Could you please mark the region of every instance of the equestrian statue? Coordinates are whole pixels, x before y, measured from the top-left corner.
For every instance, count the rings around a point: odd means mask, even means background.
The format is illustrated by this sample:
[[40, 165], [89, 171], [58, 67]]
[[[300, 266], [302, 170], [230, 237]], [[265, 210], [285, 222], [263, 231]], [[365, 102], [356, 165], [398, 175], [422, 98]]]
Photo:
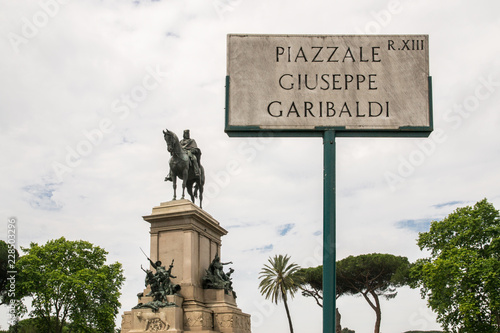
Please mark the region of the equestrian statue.
[[190, 132], [188, 129], [184, 131], [183, 138], [180, 142], [175, 134], [167, 129], [163, 131], [165, 141], [166, 141], [168, 151], [171, 155], [169, 162], [170, 170], [168, 175], [164, 181], [172, 181], [174, 192], [173, 200], [176, 200], [177, 178], [182, 179], [182, 195], [181, 199], [184, 199], [186, 187], [192, 202], [195, 203], [195, 198], [199, 196], [199, 205], [202, 209], [203, 189], [205, 180], [204, 169], [201, 163], [201, 151], [197, 146], [196, 141], [190, 137]]

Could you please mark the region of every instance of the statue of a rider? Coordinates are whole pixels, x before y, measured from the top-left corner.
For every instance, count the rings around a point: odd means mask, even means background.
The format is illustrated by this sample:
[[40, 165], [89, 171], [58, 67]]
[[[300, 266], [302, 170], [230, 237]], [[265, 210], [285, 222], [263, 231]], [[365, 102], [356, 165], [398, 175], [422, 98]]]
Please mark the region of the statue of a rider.
[[200, 150], [197, 146], [196, 142], [194, 139], [190, 138], [190, 130], [186, 129], [183, 134], [183, 138], [180, 142], [181, 146], [185, 149], [188, 155], [193, 166], [193, 168], [194, 172], [197, 177], [200, 176], [200, 171], [198, 158]]
[[[196, 177], [200, 176], [201, 151], [198, 147], [195, 140], [190, 137], [190, 129], [185, 129], [183, 135], [183, 139], [179, 142], [181, 146], [186, 152], [189, 158], [190, 163], [193, 167], [193, 170]], [[172, 181], [171, 170], [168, 175], [165, 179], [165, 181]]]

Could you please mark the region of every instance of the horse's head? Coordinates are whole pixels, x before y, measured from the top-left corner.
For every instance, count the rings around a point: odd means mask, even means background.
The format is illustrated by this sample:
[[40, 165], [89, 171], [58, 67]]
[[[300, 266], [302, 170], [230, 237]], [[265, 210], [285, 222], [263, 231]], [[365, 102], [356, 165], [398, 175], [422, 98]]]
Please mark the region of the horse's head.
[[167, 129], [165, 130], [163, 130], [164, 138], [166, 142], [168, 140], [168, 136], [170, 136], [172, 132], [171, 132]]
[[167, 150], [171, 153], [172, 153], [174, 149], [174, 145], [175, 141], [177, 138], [175, 134], [167, 129], [163, 131], [165, 141], [166, 141], [167, 146]]

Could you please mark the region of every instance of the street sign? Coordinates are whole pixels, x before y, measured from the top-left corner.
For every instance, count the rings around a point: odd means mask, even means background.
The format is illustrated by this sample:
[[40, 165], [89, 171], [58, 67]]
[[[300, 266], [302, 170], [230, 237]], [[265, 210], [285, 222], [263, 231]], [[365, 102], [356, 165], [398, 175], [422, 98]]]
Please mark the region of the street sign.
[[257, 136], [267, 132], [272, 136], [322, 136], [324, 145], [323, 202], [323, 333], [335, 333], [336, 283], [336, 203], [335, 140], [336, 136], [427, 137], [432, 131], [432, 90], [429, 72], [429, 44], [427, 35], [264, 35], [229, 34], [227, 41], [227, 59], [225, 132], [230, 136]]
[[432, 129], [429, 68], [428, 35], [253, 35], [231, 34], [227, 38], [226, 132], [231, 136], [251, 135], [253, 131], [288, 132], [317, 136], [317, 131], [329, 128], [337, 131], [377, 133], [384, 132], [414, 132], [413, 135], [428, 135]]

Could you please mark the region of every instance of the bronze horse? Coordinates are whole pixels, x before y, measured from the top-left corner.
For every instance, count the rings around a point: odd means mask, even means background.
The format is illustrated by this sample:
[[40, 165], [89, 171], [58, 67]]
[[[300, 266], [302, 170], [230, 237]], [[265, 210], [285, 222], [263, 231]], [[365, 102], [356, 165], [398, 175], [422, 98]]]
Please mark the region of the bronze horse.
[[[195, 174], [193, 166], [185, 149], [181, 145], [179, 140], [175, 133], [168, 130], [163, 131], [165, 142], [166, 140], [167, 148], [171, 155], [169, 162], [171, 179], [165, 178], [165, 181], [172, 180], [174, 192], [173, 200], [176, 200], [177, 177], [182, 180], [182, 195], [181, 199], [184, 199], [186, 187], [193, 203], [194, 203], [199, 191], [199, 205], [202, 209], [203, 189], [205, 180], [204, 169], [199, 163], [199, 177]], [[201, 151], [197, 150], [198, 163], [200, 160]]]

